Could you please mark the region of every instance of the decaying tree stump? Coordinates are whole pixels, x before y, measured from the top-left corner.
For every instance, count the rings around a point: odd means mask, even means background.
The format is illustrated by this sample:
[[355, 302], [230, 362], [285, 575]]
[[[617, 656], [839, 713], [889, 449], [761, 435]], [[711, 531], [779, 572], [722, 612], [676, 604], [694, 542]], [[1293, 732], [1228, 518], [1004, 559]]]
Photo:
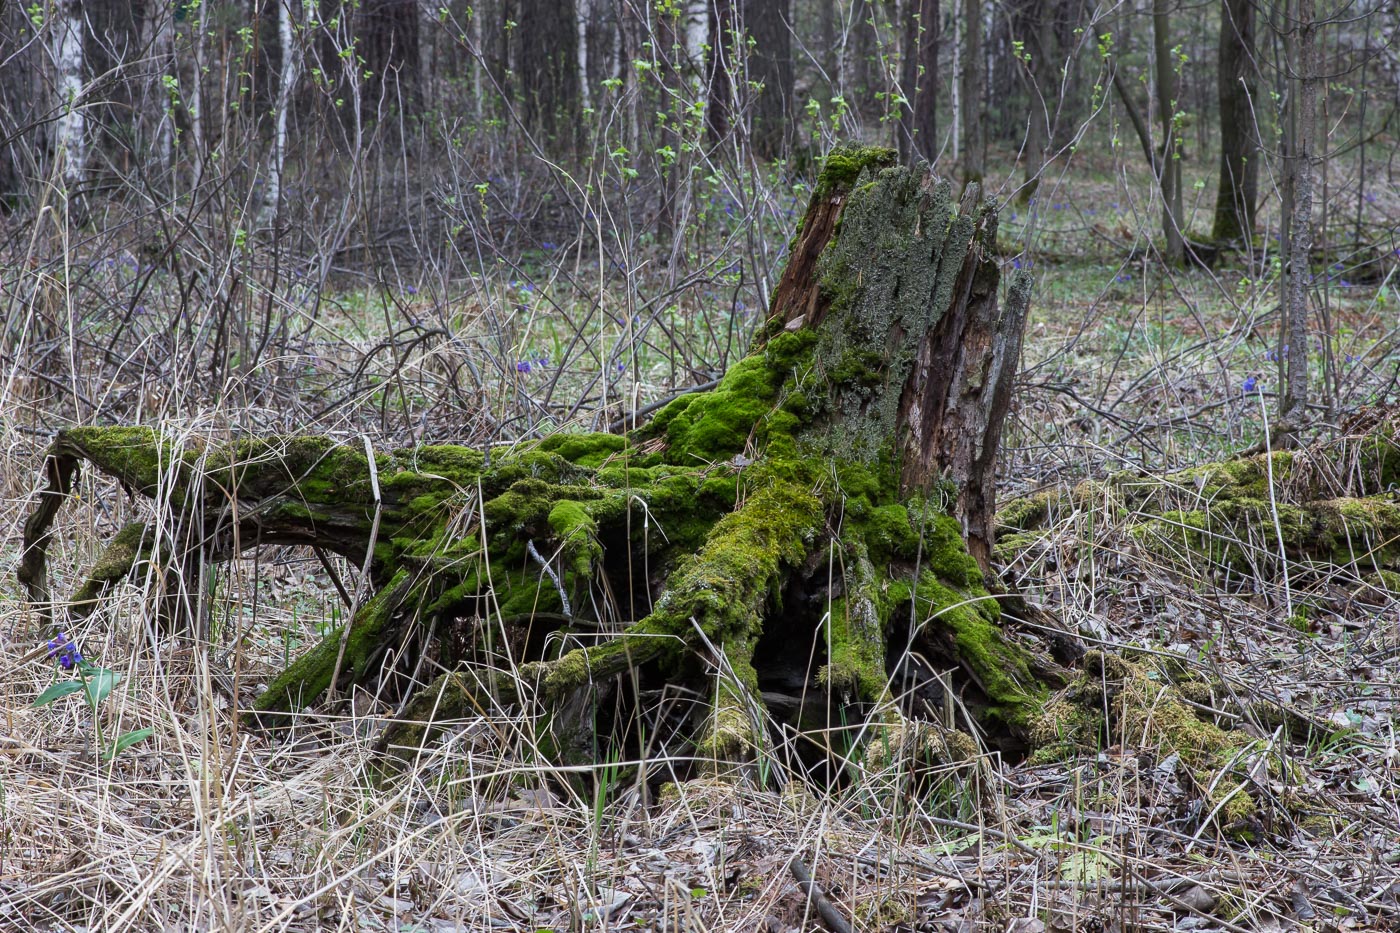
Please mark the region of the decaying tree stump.
[[[702, 757], [743, 761], [766, 745], [764, 706], [795, 722], [804, 716], [802, 697], [824, 695], [858, 706], [889, 708], [891, 676], [915, 655], [928, 670], [952, 670], [933, 685], [995, 744], [1022, 748], [1073, 737], [1095, 741], [1089, 686], [1049, 702], [1066, 674], [1040, 647], [1006, 629], [988, 576], [995, 506], [993, 471], [1027, 312], [1029, 280], [1019, 272], [1000, 301], [995, 208], [972, 192], [956, 205], [945, 182], [895, 165], [885, 149], [848, 149], [831, 155], [796, 236], [791, 259], [753, 349], [712, 391], [680, 396], [628, 435], [564, 434], [489, 452], [445, 445], [379, 452], [321, 437], [246, 438], [223, 444], [179, 444], [146, 428], [82, 428], [61, 433], [49, 454], [47, 490], [26, 527], [21, 577], [36, 602], [50, 601], [43, 560], [49, 527], [80, 460], [167, 504], [177, 531], [125, 528], [77, 596], [80, 612], [135, 563], [226, 557], [258, 544], [312, 545], [367, 564], [373, 591], [347, 625], [291, 664], [257, 700], [255, 713], [270, 715], [318, 702], [335, 680], [401, 694], [407, 706], [386, 741], [415, 748], [426, 737], [425, 724], [462, 715], [487, 698], [544, 711], [561, 754], [588, 755], [588, 732], [608, 728], [589, 714], [628, 671], [630, 692], [668, 684], [691, 688], [695, 711], [677, 724]], [[1213, 725], [1196, 722], [1183, 758], [1202, 769], [1229, 748]], [[416, 679], [425, 653], [448, 671], [425, 686]], [[1186, 707], [1158, 697], [1180, 726]], [[1110, 678], [1108, 662], [1094, 666], [1092, 685]]]
[[[892, 633], [963, 671], [956, 690], [996, 734], [1022, 733], [1046, 694], [1043, 663], [1000, 629], [998, 607], [985, 585], [994, 504], [993, 467], [1027, 309], [1028, 281], [1019, 277], [999, 303], [995, 209], [972, 193], [959, 205], [932, 175], [895, 167], [884, 149], [835, 152], [821, 177], [755, 349], [710, 392], [681, 396], [630, 435], [566, 435], [490, 453], [447, 445], [375, 454], [373, 467], [361, 446], [318, 437], [249, 438], [214, 447], [179, 446], [146, 428], [75, 428], [56, 439], [48, 462], [49, 490], [26, 528], [26, 553], [20, 573], [35, 600], [49, 600], [43, 567], [47, 528], [80, 460], [174, 506], [204, 557], [226, 556], [256, 544], [312, 544], [358, 563], [371, 545], [373, 593], [349, 625], [290, 666], [257, 701], [262, 712], [314, 703], [338, 668], [345, 683], [378, 678], [386, 652], [419, 650], [406, 635], [436, 626], [442, 664], [465, 660], [475, 645], [497, 637], [549, 702], [635, 667], [705, 685], [696, 652], [716, 652], [733, 678], [700, 734], [710, 751], [735, 757], [756, 741], [750, 715], [774, 669], [810, 671], [823, 687], [872, 703], [885, 694]], [[76, 598], [85, 605], [153, 549], [172, 555], [189, 550], [134, 526], [124, 530]], [[551, 628], [592, 642], [553, 658], [540, 655]]]

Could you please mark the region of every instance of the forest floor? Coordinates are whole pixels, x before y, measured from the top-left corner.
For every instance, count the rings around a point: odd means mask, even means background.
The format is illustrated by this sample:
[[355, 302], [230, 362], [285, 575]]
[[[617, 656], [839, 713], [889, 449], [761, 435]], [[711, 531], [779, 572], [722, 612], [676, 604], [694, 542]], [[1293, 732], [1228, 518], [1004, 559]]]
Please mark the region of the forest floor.
[[[130, 371], [88, 377], [78, 366], [58, 381], [18, 366], [8, 372], [0, 425], [0, 570], [0, 930], [775, 930], [825, 929], [788, 867], [798, 857], [856, 931], [1383, 930], [1400, 928], [1400, 593], [1359, 586], [1362, 572], [1227, 575], [1188, 554], [1170, 565], [1132, 545], [1125, 516], [1069, 509], [1055, 517], [1043, 542], [1005, 569], [1005, 579], [1088, 641], [1197, 672], [1227, 687], [1209, 716], [1249, 732], [1262, 820], [1252, 839], [1224, 835], [1175, 759], [1125, 733], [1059, 762], [1010, 761], [993, 752], [925, 776], [919, 789], [854, 753], [838, 785], [813, 784], [779, 766], [762, 781], [699, 779], [666, 754], [635, 761], [601, 749], [598, 766], [562, 771], [544, 759], [535, 722], [509, 711], [482, 710], [392, 781], [376, 783], [371, 739], [386, 708], [371, 696], [305, 711], [284, 734], [243, 729], [235, 712], [283, 663], [339, 624], [343, 607], [319, 561], [298, 549], [253, 549], [206, 580], [212, 627], [209, 651], [155, 634], [143, 579], [121, 586], [98, 613], [66, 632], [90, 660], [123, 677], [96, 711], [76, 695], [37, 709], [33, 701], [61, 675], [45, 650], [46, 632], [13, 581], [20, 529], [34, 492], [47, 430], [94, 414], [72, 399], [91, 399], [107, 417], [158, 424], [187, 437], [296, 425], [389, 441], [519, 437], [514, 412], [551, 411], [550, 431], [603, 423], [607, 395], [637, 406], [706, 375], [700, 364], [677, 367], [678, 344], [713, 364], [734, 358], [755, 321], [752, 281], [721, 266], [706, 283], [660, 303], [605, 308], [584, 352], [573, 349], [587, 311], [550, 288], [571, 274], [568, 259], [543, 253], [529, 270], [457, 291], [426, 284], [348, 288], [331, 295], [307, 345], [278, 362], [343, 402], [285, 404], [266, 394], [207, 407], [191, 373], [132, 354]], [[1002, 465], [1006, 498], [1124, 469], [1158, 473], [1231, 455], [1261, 440], [1275, 403], [1277, 311], [1270, 250], [1208, 270], [1164, 271], [1142, 247], [1157, 223], [1140, 190], [1107, 171], [1045, 184], [1037, 220], [1037, 292]], [[1376, 266], [1342, 250], [1317, 285], [1314, 433], [1324, 435], [1358, 406], [1400, 401], [1394, 243], [1382, 237]], [[68, 592], [119, 526], [143, 505], [87, 476], [62, 516], [49, 562], [58, 592]], [[1258, 730], [1232, 696], [1275, 701], [1334, 727], [1316, 738]], [[1396, 230], [1400, 199], [1380, 184], [1365, 211], [1370, 231]], [[178, 351], [178, 329], [135, 318], [140, 346]], [[1026, 229], [1025, 209], [1009, 205], [1001, 229], [1010, 262]], [[440, 320], [451, 339], [399, 340], [401, 321]], [[148, 728], [152, 734], [104, 762], [112, 737]], [[456, 376], [470, 368], [487, 373], [464, 398]], [[94, 269], [111, 288], [124, 288], [123, 268]]]

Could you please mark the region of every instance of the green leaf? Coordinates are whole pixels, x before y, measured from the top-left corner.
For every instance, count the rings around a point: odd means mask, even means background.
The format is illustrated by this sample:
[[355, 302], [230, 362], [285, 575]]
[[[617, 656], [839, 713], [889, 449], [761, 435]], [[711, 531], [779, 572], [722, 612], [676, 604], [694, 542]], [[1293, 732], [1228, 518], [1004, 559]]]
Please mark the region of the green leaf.
[[704, 887], [695, 887], [690, 890], [691, 898], [699, 899], [707, 896], [708, 892]]
[[123, 678], [122, 673], [103, 668], [94, 668], [87, 680], [86, 685], [89, 703], [94, 707], [98, 705], [113, 691]]
[[127, 732], [117, 737], [103, 756], [103, 761], [109, 761], [113, 759], [126, 749], [152, 736], [155, 731], [151, 726], [137, 730]]
[[1093, 851], [1075, 852], [1064, 860], [1060, 867], [1061, 877], [1067, 881], [1083, 883], [1092, 883], [1112, 876], [1113, 866], [1112, 861], [1099, 853]]
[[59, 699], [81, 691], [84, 686], [83, 682], [78, 680], [69, 680], [52, 684], [41, 693], [32, 704], [33, 708], [40, 708], [50, 704]]

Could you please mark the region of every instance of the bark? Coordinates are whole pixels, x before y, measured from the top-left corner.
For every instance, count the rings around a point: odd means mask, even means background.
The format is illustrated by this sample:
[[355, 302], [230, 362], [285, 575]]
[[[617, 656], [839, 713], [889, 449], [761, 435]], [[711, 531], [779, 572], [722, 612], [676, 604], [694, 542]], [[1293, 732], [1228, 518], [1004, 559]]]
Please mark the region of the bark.
[[64, 194], [70, 210], [81, 216], [81, 189], [87, 158], [86, 124], [82, 98], [84, 87], [84, 20], [81, 0], [63, 0], [56, 9], [51, 40], [51, 52], [54, 65], [54, 102], [57, 115], [53, 125], [53, 147]]
[[712, 144], [722, 140], [733, 129], [733, 77], [736, 66], [736, 47], [741, 45], [738, 40], [741, 34], [733, 0], [713, 0], [709, 7], [708, 31], [710, 39], [705, 75], [707, 87], [706, 125], [708, 138]]
[[1164, 257], [1171, 265], [1181, 265], [1185, 259], [1185, 242], [1182, 225], [1184, 220], [1181, 162], [1181, 146], [1176, 118], [1178, 109], [1177, 64], [1171, 37], [1170, 17], [1172, 0], [1153, 0], [1153, 29], [1156, 100], [1161, 131], [1161, 156], [1158, 166], [1159, 189], [1162, 202], [1162, 222], [1165, 246]]
[[510, 40], [513, 46], [514, 76], [518, 85], [524, 122], [546, 151], [558, 155], [567, 155], [575, 150], [579, 141], [580, 100], [577, 15], [574, 0], [518, 0], [518, 22], [510, 30]]
[[756, 154], [765, 159], [776, 159], [785, 156], [791, 143], [790, 132], [797, 112], [791, 30], [791, 0], [741, 0], [743, 7], [743, 23], [746, 36], [751, 40], [747, 52], [746, 68], [749, 88], [750, 140]]
[[152, 129], [150, 136], [158, 165], [161, 185], [168, 186], [173, 165], [175, 133], [175, 122], [170, 93], [165, 80], [176, 73], [176, 63], [174, 59], [174, 16], [168, 5], [154, 0], [147, 0], [143, 28], [149, 40], [152, 77], [148, 84], [147, 96], [148, 106], [147, 121]]
[[1038, 189], [1040, 174], [1049, 161], [1054, 142], [1052, 130], [1051, 104], [1058, 96], [1055, 89], [1053, 68], [1055, 40], [1050, 0], [1028, 0], [1021, 12], [1025, 52], [1032, 60], [1020, 69], [1028, 84], [1029, 114], [1024, 160], [1024, 180], [1019, 197], [1028, 203]]
[[1285, 152], [1284, 221], [1281, 236], [1283, 271], [1281, 278], [1283, 321], [1279, 342], [1280, 392], [1279, 413], [1281, 438], [1287, 438], [1299, 427], [1305, 413], [1308, 395], [1308, 299], [1310, 254], [1312, 246], [1313, 159], [1315, 150], [1318, 68], [1315, 58], [1315, 0], [1293, 0], [1290, 33], [1285, 44], [1293, 65], [1289, 83], [1294, 86], [1285, 112]]
[[961, 86], [962, 174], [965, 183], [981, 182], [985, 169], [986, 138], [984, 101], [985, 93], [985, 72], [982, 42], [982, 6], [980, 0], [963, 0], [963, 34], [965, 38], [961, 77]]
[[1218, 242], [1233, 243], [1247, 241], [1252, 232], [1257, 201], [1258, 167], [1254, 103], [1257, 92], [1255, 57], [1255, 14], [1252, 0], [1222, 0], [1217, 76], [1221, 149], [1218, 188], [1211, 236]]
[[358, 34], [361, 39], [356, 51], [363, 59], [366, 76], [362, 99], [366, 119], [382, 118], [390, 114], [413, 115], [421, 110], [420, 89], [418, 85], [420, 50], [418, 0], [365, 0], [359, 8]]
[[938, 0], [907, 0], [904, 12], [904, 54], [900, 88], [907, 101], [901, 109], [900, 155], [906, 162], [918, 157], [931, 162], [936, 158], [938, 147], [936, 117], [938, 67]]
[[280, 215], [284, 168], [286, 159], [288, 118], [299, 69], [300, 52], [294, 40], [292, 5], [289, 1], [278, 4], [278, 30], [280, 55], [279, 70], [279, 86], [276, 102], [274, 138], [261, 219], [264, 227], [274, 228]]

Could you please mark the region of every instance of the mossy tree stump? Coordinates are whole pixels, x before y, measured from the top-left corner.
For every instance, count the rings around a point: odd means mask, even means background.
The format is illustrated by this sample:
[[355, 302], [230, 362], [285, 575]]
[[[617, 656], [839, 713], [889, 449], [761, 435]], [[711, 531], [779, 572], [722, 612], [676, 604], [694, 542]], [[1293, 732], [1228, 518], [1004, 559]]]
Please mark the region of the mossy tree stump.
[[[911, 651], [954, 673], [942, 682], [990, 739], [1018, 745], [1031, 736], [1059, 669], [1031, 645], [1005, 631], [987, 576], [994, 514], [993, 470], [1027, 312], [1029, 280], [1019, 272], [1001, 301], [995, 243], [997, 212], [972, 189], [959, 205], [930, 173], [897, 167], [886, 150], [851, 149], [832, 155], [794, 241], [792, 257], [752, 351], [709, 392], [680, 396], [628, 435], [568, 434], [490, 451], [441, 446], [375, 452], [322, 437], [247, 438], [219, 444], [178, 443], [147, 428], [80, 428], [60, 434], [48, 459], [49, 487], [27, 525], [21, 576], [35, 601], [50, 600], [43, 560], [50, 524], [81, 460], [171, 507], [179, 533], [142, 523], [124, 530], [78, 595], [80, 612], [137, 562], [224, 558], [259, 544], [311, 545], [368, 565], [372, 592], [347, 625], [286, 668], [257, 700], [255, 713], [274, 714], [318, 702], [333, 680], [397, 692], [407, 704], [391, 743], [421, 742], [423, 723], [459, 715], [487, 696], [554, 714], [561, 751], [587, 754], [577, 729], [625, 671], [645, 690], [660, 684], [690, 685], [701, 700], [681, 725], [700, 755], [742, 761], [764, 744], [764, 700], [821, 693], [858, 705], [888, 701], [890, 673]], [[424, 651], [449, 671], [426, 685], [412, 679]]]

